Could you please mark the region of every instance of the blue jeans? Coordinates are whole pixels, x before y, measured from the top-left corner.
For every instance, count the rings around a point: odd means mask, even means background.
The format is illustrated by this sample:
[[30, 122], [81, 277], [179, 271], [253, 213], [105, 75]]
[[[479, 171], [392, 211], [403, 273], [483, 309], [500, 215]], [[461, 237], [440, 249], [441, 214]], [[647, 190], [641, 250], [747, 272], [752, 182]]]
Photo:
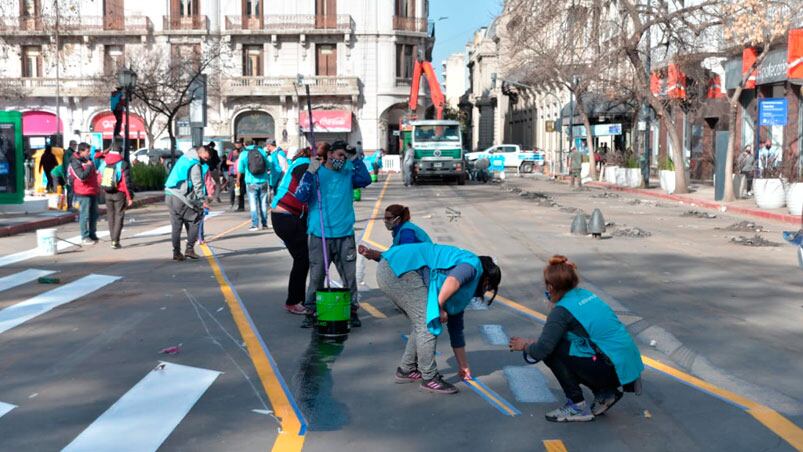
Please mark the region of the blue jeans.
[[82, 239], [90, 239], [97, 240], [96, 229], [98, 217], [98, 200], [97, 196], [89, 196], [75, 195], [75, 197], [79, 203], [79, 221], [80, 231]]
[[247, 190], [252, 227], [257, 227], [261, 224], [263, 227], [267, 227], [268, 198], [269, 198], [268, 184], [264, 183], [262, 184], [247, 184]]

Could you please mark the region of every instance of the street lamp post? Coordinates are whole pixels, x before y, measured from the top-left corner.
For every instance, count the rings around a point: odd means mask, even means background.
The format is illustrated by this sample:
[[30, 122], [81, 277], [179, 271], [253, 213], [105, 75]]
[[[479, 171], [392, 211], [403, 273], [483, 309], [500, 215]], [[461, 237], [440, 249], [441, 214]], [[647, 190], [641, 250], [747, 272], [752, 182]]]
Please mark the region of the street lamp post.
[[[314, 125], [312, 108], [311, 104], [310, 85], [311, 81], [307, 81], [302, 74], [297, 74], [297, 85], [303, 85], [305, 88], [307, 109], [308, 113], [308, 117], [310, 134], [310, 143], [314, 154], [316, 151], [316, 144], [314, 130]], [[303, 130], [302, 126], [299, 128]]]
[[131, 93], [136, 86], [137, 80], [137, 74], [130, 67], [122, 70], [118, 76], [118, 84], [124, 88], [126, 97], [125, 112], [124, 149], [124, 159], [128, 162], [130, 151], [129, 128]]

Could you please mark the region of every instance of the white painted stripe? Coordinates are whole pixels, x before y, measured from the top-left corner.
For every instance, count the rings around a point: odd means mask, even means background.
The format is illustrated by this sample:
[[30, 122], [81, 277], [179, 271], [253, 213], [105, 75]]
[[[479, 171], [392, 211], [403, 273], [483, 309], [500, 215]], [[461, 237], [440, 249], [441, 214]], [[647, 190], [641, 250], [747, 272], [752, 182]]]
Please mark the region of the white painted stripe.
[[56, 273], [55, 271], [51, 270], [28, 269], [24, 271], [0, 278], [0, 291], [4, 291], [27, 283], [41, 277]]
[[[171, 233], [171, 225], [166, 225], [157, 228], [139, 233], [132, 237], [150, 237], [157, 236], [166, 235]], [[206, 220], [222, 215], [225, 211], [212, 211], [206, 216]]]
[[8, 404], [9, 403], [0, 402], [0, 417], [4, 416], [6, 414], [12, 410], [17, 407], [16, 405]]
[[[42, 255], [38, 248], [33, 248], [28, 250], [0, 257], [0, 267], [6, 266], [27, 260], [33, 258], [42, 256]], [[73, 246], [72, 244], [76, 244], [80, 245], [82, 239], [81, 235], [58, 241], [57, 244], [57, 249], [59, 252], [67, 249]], [[100, 238], [110, 235], [108, 231], [99, 231], [96, 235]]]
[[163, 363], [148, 374], [108, 409], [67, 446], [62, 452], [96, 451], [135, 452], [156, 451], [220, 374], [220, 372], [169, 363]]
[[80, 279], [27, 300], [8, 307], [0, 311], [0, 334], [57, 307], [75, 300], [120, 279], [118, 276], [112, 276], [91, 274]]

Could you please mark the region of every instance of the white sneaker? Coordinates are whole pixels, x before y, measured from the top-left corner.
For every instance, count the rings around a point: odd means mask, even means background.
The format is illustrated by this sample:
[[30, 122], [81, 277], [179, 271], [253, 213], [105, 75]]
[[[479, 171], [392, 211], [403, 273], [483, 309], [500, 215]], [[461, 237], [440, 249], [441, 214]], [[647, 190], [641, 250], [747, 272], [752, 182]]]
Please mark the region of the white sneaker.
[[257, 228], [259, 227], [253, 226], [249, 228], [249, 231], [258, 231], [261, 229]]
[[594, 417], [585, 401], [575, 404], [569, 400], [565, 405], [550, 412], [546, 413], [545, 417], [547, 421], [554, 422], [586, 422], [594, 420]]

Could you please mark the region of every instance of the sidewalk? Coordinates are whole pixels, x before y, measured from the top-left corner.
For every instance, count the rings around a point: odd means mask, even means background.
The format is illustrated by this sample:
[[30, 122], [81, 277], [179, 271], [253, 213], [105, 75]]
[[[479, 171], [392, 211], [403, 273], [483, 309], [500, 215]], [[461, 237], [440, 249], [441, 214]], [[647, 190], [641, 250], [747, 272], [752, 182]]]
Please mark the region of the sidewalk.
[[787, 208], [777, 209], [761, 209], [756, 206], [753, 199], [740, 199], [730, 203], [714, 201], [714, 186], [691, 184], [692, 193], [686, 194], [667, 194], [657, 186], [657, 181], [651, 181], [651, 189], [622, 187], [605, 182], [590, 182], [583, 184], [590, 187], [595, 187], [630, 193], [678, 202], [696, 207], [721, 211], [724, 207], [728, 213], [750, 216], [763, 219], [789, 223], [799, 227], [801, 223], [801, 217], [789, 214]]
[[[0, 214], [0, 237], [4, 237], [32, 231], [42, 228], [48, 228], [76, 221], [77, 217], [77, 212], [68, 212], [53, 210], [34, 214]], [[164, 201], [164, 192], [156, 191], [149, 192], [139, 192], [135, 194], [134, 205], [130, 208], [137, 208], [152, 204], [158, 203]], [[103, 215], [106, 211], [105, 206], [99, 206], [99, 214]]]

